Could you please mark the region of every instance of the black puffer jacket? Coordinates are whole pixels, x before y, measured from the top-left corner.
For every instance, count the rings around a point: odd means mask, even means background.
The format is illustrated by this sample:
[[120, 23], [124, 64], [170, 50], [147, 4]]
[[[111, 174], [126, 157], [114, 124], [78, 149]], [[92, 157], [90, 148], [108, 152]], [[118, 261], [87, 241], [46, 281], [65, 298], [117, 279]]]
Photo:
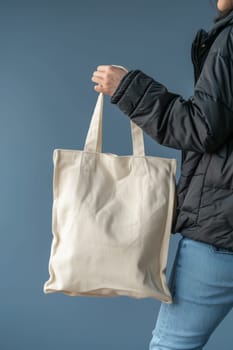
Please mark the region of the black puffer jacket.
[[193, 96], [186, 100], [181, 95], [171, 92], [162, 84], [138, 69], [131, 70], [125, 75], [111, 99], [111, 103], [115, 104], [146, 133], [160, 144], [169, 147], [182, 150], [181, 174], [177, 186], [177, 209], [172, 227], [172, 234], [178, 233], [196, 240], [212, 244], [217, 249], [233, 252], [233, 9], [226, 17], [215, 23], [208, 33], [203, 29], [199, 29], [192, 44], [191, 56], [194, 67], [195, 84]]

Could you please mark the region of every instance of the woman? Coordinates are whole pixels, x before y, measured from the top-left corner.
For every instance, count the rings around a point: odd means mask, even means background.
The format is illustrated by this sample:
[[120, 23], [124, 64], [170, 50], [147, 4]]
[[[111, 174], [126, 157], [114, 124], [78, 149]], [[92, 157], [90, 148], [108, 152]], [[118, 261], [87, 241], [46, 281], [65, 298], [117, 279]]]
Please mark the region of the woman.
[[[194, 70], [195, 87], [193, 96], [186, 101], [180, 95], [170, 92], [164, 85], [137, 69], [129, 71], [123, 67], [110, 65], [98, 66], [92, 77], [92, 81], [96, 83], [95, 90], [111, 96], [111, 102], [117, 104], [120, 109], [149, 135], [159, 143], [182, 151], [181, 175], [177, 185], [177, 210], [171, 233], [181, 233], [182, 237], [179, 243], [169, 283], [173, 299], [173, 304], [162, 303], [150, 344], [150, 350], [175, 349], [202, 349], [215, 329], [233, 307], [233, 78], [233, 0], [218, 0], [217, 7], [219, 14], [209, 32], [200, 29], [193, 40], [191, 53]], [[224, 343], [222, 350], [230, 348]]]

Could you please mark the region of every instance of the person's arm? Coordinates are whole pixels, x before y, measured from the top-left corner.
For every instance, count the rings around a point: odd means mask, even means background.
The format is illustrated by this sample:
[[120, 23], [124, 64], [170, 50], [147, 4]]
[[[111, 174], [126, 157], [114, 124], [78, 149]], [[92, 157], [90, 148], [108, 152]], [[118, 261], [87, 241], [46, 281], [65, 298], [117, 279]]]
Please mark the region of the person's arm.
[[223, 56], [217, 51], [209, 53], [204, 65], [200, 76], [195, 86], [194, 95], [187, 100], [180, 95], [171, 92], [162, 84], [138, 69], [129, 71], [114, 93], [111, 98], [111, 103], [117, 104], [121, 111], [127, 115], [152, 138], [162, 145], [182, 150], [187, 150], [204, 153], [205, 152], [213, 152], [224, 144], [233, 132], [233, 78], [233, 62], [231, 57], [227, 56]]

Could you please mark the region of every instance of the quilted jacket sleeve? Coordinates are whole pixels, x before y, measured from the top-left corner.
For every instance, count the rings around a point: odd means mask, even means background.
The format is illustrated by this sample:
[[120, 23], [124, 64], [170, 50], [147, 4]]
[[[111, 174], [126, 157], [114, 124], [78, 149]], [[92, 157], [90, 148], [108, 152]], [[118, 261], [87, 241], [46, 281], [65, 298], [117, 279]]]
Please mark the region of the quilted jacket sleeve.
[[151, 137], [156, 140], [159, 144], [177, 149], [193, 151], [202, 153], [207, 152], [213, 152], [224, 144], [233, 133], [233, 62], [231, 56], [224, 56], [218, 51], [209, 53], [206, 60], [199, 78], [195, 86], [194, 95], [186, 100], [181, 95], [171, 92], [162, 84], [138, 69], [134, 70], [130, 70], [120, 83], [111, 99], [111, 103], [117, 104], [121, 111], [129, 117]]

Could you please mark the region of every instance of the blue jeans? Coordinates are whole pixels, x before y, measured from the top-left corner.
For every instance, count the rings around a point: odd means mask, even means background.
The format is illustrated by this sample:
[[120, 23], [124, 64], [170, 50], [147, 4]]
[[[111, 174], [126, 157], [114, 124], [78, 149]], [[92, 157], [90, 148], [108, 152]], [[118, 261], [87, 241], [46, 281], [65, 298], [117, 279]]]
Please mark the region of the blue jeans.
[[[149, 345], [149, 350], [201, 350], [208, 340], [210, 336], [220, 323], [233, 307], [233, 253], [224, 249], [219, 249], [209, 244], [193, 240], [183, 235], [178, 244], [176, 255], [168, 283], [173, 299], [173, 304], [168, 304], [161, 302], [160, 308], [155, 327], [152, 332], [152, 338]], [[226, 347], [220, 350], [225, 350], [230, 349]]]

